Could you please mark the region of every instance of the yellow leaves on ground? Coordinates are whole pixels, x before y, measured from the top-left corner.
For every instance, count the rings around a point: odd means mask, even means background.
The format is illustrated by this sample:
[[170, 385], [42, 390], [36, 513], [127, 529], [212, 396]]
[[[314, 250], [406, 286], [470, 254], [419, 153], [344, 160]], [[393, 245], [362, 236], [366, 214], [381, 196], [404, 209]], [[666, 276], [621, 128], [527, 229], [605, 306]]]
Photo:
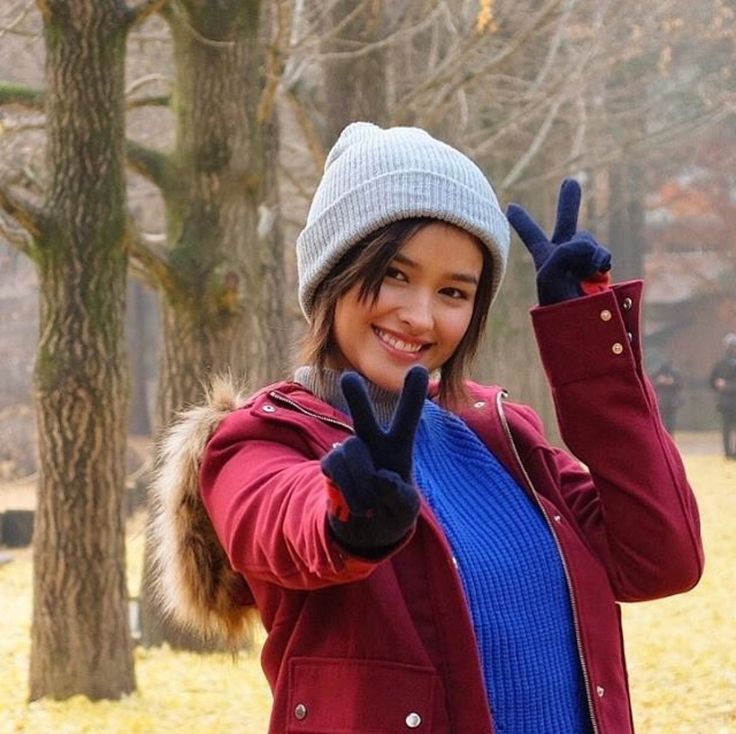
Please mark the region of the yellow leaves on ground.
[[[691, 456], [686, 459], [689, 475], [699, 498], [707, 556], [706, 573], [698, 588], [687, 594], [650, 603], [624, 606], [624, 620], [629, 673], [638, 734], [736, 734], [736, 639], [733, 595], [736, 588], [736, 462], [728, 463], [716, 456]], [[220, 734], [227, 731], [243, 734], [264, 734], [271, 700], [256, 657], [243, 654], [235, 664], [228, 655], [194, 655], [162, 649], [136, 649], [137, 692], [118, 702], [91, 702], [79, 696], [63, 702], [45, 701], [26, 704], [31, 605], [31, 553], [27, 550], [13, 553], [15, 561], [0, 567], [0, 592], [4, 622], [0, 639], [0, 734], [23, 732], [29, 734], [174, 734]], [[139, 521], [131, 526], [128, 546], [131, 593], [137, 595], [143, 538]]]
[[698, 586], [686, 594], [651, 602], [624, 606], [624, 625], [629, 677], [637, 729], [642, 734], [736, 734], [736, 507], [736, 462], [728, 462], [720, 456], [686, 456], [686, 467], [699, 502], [706, 557], [705, 573]]

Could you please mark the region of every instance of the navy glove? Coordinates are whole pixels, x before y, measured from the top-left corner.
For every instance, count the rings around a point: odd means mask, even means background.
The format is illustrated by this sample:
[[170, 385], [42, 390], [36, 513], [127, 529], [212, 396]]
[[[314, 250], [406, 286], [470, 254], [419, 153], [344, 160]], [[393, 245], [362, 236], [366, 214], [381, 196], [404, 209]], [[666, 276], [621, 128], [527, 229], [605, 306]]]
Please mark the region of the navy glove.
[[540, 305], [548, 305], [607, 289], [610, 283], [611, 253], [597, 242], [589, 232], [577, 232], [577, 222], [581, 198], [581, 188], [574, 179], [566, 179], [562, 182], [558, 201], [556, 225], [551, 241], [526, 211], [515, 203], [508, 206], [507, 213], [508, 220], [532, 255], [537, 274], [537, 290]]
[[427, 394], [428, 374], [424, 367], [416, 366], [408, 372], [391, 426], [386, 432], [378, 425], [362, 379], [354, 372], [345, 373], [341, 379], [341, 386], [354, 423], [355, 435], [336, 447], [321, 460], [322, 470], [329, 480], [328, 522], [335, 537], [347, 549], [366, 556], [378, 556], [403, 539], [413, 526], [419, 511], [421, 497], [412, 482], [413, 444], [422, 407]]

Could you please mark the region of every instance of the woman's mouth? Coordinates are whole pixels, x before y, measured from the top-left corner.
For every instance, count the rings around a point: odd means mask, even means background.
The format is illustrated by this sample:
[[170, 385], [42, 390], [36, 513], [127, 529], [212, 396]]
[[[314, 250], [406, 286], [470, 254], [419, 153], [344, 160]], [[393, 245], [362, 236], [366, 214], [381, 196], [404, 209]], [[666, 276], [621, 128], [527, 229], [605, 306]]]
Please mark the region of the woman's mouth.
[[414, 357], [429, 348], [430, 344], [423, 342], [403, 339], [373, 325], [373, 331], [381, 342], [393, 350], [409, 357]]

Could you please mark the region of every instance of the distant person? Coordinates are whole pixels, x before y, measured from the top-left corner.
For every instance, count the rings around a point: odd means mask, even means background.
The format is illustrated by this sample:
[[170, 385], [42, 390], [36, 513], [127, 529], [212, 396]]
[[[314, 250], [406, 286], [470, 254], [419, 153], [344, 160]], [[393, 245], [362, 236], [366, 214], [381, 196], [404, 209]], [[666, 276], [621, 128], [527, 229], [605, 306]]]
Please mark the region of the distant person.
[[663, 424], [671, 436], [675, 434], [677, 412], [684, 402], [681, 395], [683, 386], [682, 376], [679, 370], [675, 368], [671, 360], [666, 360], [661, 365], [652, 375], [652, 381], [656, 392]]
[[730, 333], [725, 336], [723, 341], [725, 352], [723, 358], [717, 361], [712, 370], [710, 378], [710, 384], [717, 394], [717, 409], [721, 413], [724, 453], [727, 459], [736, 459], [736, 333]]

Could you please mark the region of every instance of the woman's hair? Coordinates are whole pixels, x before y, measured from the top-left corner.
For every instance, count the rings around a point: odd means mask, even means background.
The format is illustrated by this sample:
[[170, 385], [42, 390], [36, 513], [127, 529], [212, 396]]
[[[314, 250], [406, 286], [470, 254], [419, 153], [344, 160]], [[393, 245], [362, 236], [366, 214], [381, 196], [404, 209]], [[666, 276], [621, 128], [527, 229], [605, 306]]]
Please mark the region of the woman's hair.
[[[330, 358], [339, 353], [333, 330], [336, 307], [339, 299], [355, 285], [361, 283], [358, 298], [362, 301], [369, 299], [373, 304], [377, 300], [386, 271], [402, 246], [421, 229], [437, 220], [430, 218], [410, 218], [391, 223], [372, 233], [350, 249], [323, 280], [315, 294], [313, 311], [310, 325], [302, 341], [300, 353], [301, 362], [322, 369], [329, 366]], [[446, 407], [455, 407], [468, 399], [464, 381], [483, 334], [493, 292], [491, 259], [486, 247], [479, 243], [483, 256], [483, 264], [469, 325], [456, 350], [440, 369], [439, 402]]]

